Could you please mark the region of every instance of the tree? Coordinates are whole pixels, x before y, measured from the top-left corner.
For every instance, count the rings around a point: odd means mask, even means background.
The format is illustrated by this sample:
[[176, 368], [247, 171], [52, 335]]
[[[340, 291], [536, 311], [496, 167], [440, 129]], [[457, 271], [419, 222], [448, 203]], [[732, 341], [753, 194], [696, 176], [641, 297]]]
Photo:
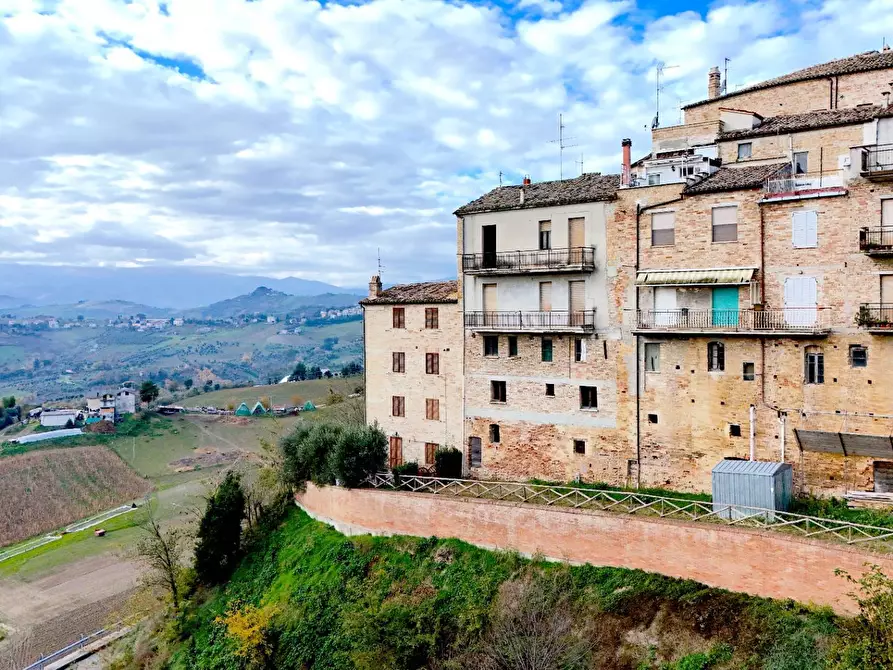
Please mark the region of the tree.
[[387, 438], [382, 430], [377, 426], [357, 426], [353, 425], [344, 427], [329, 455], [329, 468], [338, 482], [347, 487], [357, 487], [369, 477], [384, 469], [387, 458]]
[[139, 392], [140, 400], [146, 404], [150, 404], [158, 398], [160, 391], [157, 385], [152, 380], [146, 380], [141, 386]]
[[175, 380], [169, 380], [168, 383], [168, 388], [171, 392], [175, 392], [179, 389], [179, 385], [177, 381]]
[[75, 427], [74, 421], [70, 418], [66, 421], [65, 428], [67, 429], [71, 429]]
[[16, 399], [14, 396], [10, 396], [3, 399], [3, 408], [10, 408], [15, 407], [16, 403]]
[[303, 362], [299, 362], [295, 367], [290, 377], [290, 381], [302, 381], [307, 379], [307, 367]]
[[174, 609], [179, 609], [181, 600], [181, 590], [180, 585], [185, 568], [183, 557], [190, 536], [185, 529], [176, 527], [162, 530], [154, 513], [154, 507], [150, 502], [143, 506], [143, 516], [138, 525], [144, 534], [136, 544], [136, 554], [149, 570], [142, 577], [148, 586], [164, 588], [170, 596]]
[[245, 498], [239, 474], [230, 470], [207, 502], [206, 510], [200, 522], [195, 550], [195, 568], [198, 579], [204, 584], [213, 585], [225, 582], [235, 569], [241, 552], [241, 526], [245, 513]]
[[859, 615], [853, 618], [841, 620], [842, 630], [832, 650], [830, 667], [834, 670], [855, 670], [863, 668], [886, 668], [893, 667], [893, 579], [885, 575], [877, 565], [868, 565], [868, 570], [858, 580], [844, 571], [838, 570], [837, 574], [843, 577], [858, 590], [849, 594], [856, 602], [859, 608]]
[[192, 389], [193, 383], [194, 383], [192, 378], [190, 378], [184, 381], [184, 387], [188, 390]]
[[221, 387], [222, 386], [218, 383], [214, 383], [213, 388], [215, 391], [219, 391]]
[[205, 392], [210, 392], [211, 389], [213, 385], [213, 383], [210, 379], [205, 382], [203, 387]]

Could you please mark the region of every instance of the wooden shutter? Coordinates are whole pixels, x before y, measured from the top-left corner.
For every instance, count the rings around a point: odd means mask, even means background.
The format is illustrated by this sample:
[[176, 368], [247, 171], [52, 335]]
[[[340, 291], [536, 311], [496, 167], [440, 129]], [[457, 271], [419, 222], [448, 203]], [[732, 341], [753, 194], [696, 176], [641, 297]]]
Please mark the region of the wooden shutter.
[[427, 398], [426, 401], [426, 419], [431, 420], [440, 420], [439, 413], [439, 399], [435, 399]]
[[569, 281], [569, 310], [573, 313], [582, 313], [585, 309], [585, 281]]
[[887, 198], [882, 200], [881, 209], [881, 225], [884, 227], [893, 227], [893, 198]]
[[482, 287], [482, 311], [487, 312], [495, 312], [497, 308], [497, 284], [484, 284]]
[[425, 445], [425, 465], [433, 465], [435, 462], [435, 455], [438, 447], [437, 443], [426, 442]]
[[540, 311], [552, 311], [552, 282], [540, 282], [539, 287], [539, 307]]
[[881, 275], [880, 303], [889, 304], [893, 303], [893, 275]]
[[585, 218], [572, 218], [568, 220], [568, 237], [570, 250], [569, 253], [571, 264], [580, 264], [583, 260], [583, 252], [582, 248], [585, 244]]
[[792, 243], [794, 248], [812, 248], [817, 246], [817, 212], [813, 210], [799, 210], [792, 213]]
[[403, 460], [402, 449], [402, 438], [393, 436], [389, 439], [389, 465], [391, 469], [402, 464]]
[[426, 353], [426, 374], [439, 375], [439, 353]]

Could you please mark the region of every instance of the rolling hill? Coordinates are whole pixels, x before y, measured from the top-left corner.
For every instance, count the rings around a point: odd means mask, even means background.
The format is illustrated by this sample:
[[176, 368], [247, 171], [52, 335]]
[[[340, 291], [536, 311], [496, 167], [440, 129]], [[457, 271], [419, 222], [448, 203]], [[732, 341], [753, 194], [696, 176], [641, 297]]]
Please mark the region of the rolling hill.
[[278, 316], [300, 312], [312, 307], [322, 309], [351, 307], [357, 305], [361, 296], [341, 293], [328, 293], [312, 296], [292, 295], [263, 286], [259, 286], [251, 293], [220, 301], [204, 307], [186, 311], [182, 315], [188, 318], [209, 318], [216, 319], [236, 317], [254, 314], [262, 314]]

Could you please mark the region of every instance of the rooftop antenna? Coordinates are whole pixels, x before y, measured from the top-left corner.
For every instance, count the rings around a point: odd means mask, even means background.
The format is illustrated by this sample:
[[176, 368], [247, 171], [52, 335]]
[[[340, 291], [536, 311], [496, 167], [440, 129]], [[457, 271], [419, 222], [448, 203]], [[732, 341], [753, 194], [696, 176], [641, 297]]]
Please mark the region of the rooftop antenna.
[[502, 187], [503, 185], [503, 171], [500, 170], [499, 173], [499, 186]]
[[579, 165], [581, 177], [584, 173], [584, 154], [581, 152], [579, 161], [574, 161]]
[[728, 66], [731, 61], [727, 56], [724, 60], [724, 76], [721, 88], [721, 94], [725, 94], [727, 92], [728, 78]]
[[675, 65], [669, 66], [662, 62], [658, 62], [656, 68], [656, 113], [652, 123], [652, 129], [660, 127], [659, 112], [660, 114], [660, 93], [662, 89], [661, 82], [661, 78], [665, 70], [680, 67]]
[[384, 269], [385, 269], [381, 261], [380, 247], [378, 247], [377, 250], [377, 260], [378, 274], [379, 278], [381, 277]]
[[551, 140], [550, 143], [557, 143], [559, 147], [560, 171], [560, 180], [563, 180], [563, 153], [564, 149], [579, 146], [575, 144], [566, 144], [565, 141], [576, 139], [573, 137], [564, 137], [564, 131], [566, 127], [563, 122], [563, 116], [560, 112], [559, 117], [559, 136], [557, 140]]

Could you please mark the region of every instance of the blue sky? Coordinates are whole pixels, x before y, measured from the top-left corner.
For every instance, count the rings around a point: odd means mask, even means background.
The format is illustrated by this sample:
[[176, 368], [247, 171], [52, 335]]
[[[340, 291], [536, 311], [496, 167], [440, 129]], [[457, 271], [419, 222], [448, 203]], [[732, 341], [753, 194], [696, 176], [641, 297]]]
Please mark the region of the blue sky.
[[732, 0], [717, 2], [638, 0], [449, 0], [370, 0], [364, 3], [247, 0], [0, 0], [0, 217], [0, 262], [137, 266], [208, 266], [235, 273], [306, 277], [348, 286], [363, 286], [382, 252], [390, 281], [412, 281], [455, 274], [455, 221], [450, 212], [498, 184], [500, 171], [509, 183], [528, 173], [535, 181], [558, 178], [556, 138], [559, 112], [578, 146], [566, 152], [565, 175], [577, 175], [580, 152], [587, 171], [618, 172], [621, 137], [633, 137], [635, 156], [647, 153], [654, 104], [654, 67], [659, 60], [678, 67], [667, 70], [660, 117], [665, 125], [679, 121], [679, 104], [705, 97], [707, 70], [730, 57], [730, 90], [811, 64], [881, 47], [883, 37], [893, 38], [893, 0]]

